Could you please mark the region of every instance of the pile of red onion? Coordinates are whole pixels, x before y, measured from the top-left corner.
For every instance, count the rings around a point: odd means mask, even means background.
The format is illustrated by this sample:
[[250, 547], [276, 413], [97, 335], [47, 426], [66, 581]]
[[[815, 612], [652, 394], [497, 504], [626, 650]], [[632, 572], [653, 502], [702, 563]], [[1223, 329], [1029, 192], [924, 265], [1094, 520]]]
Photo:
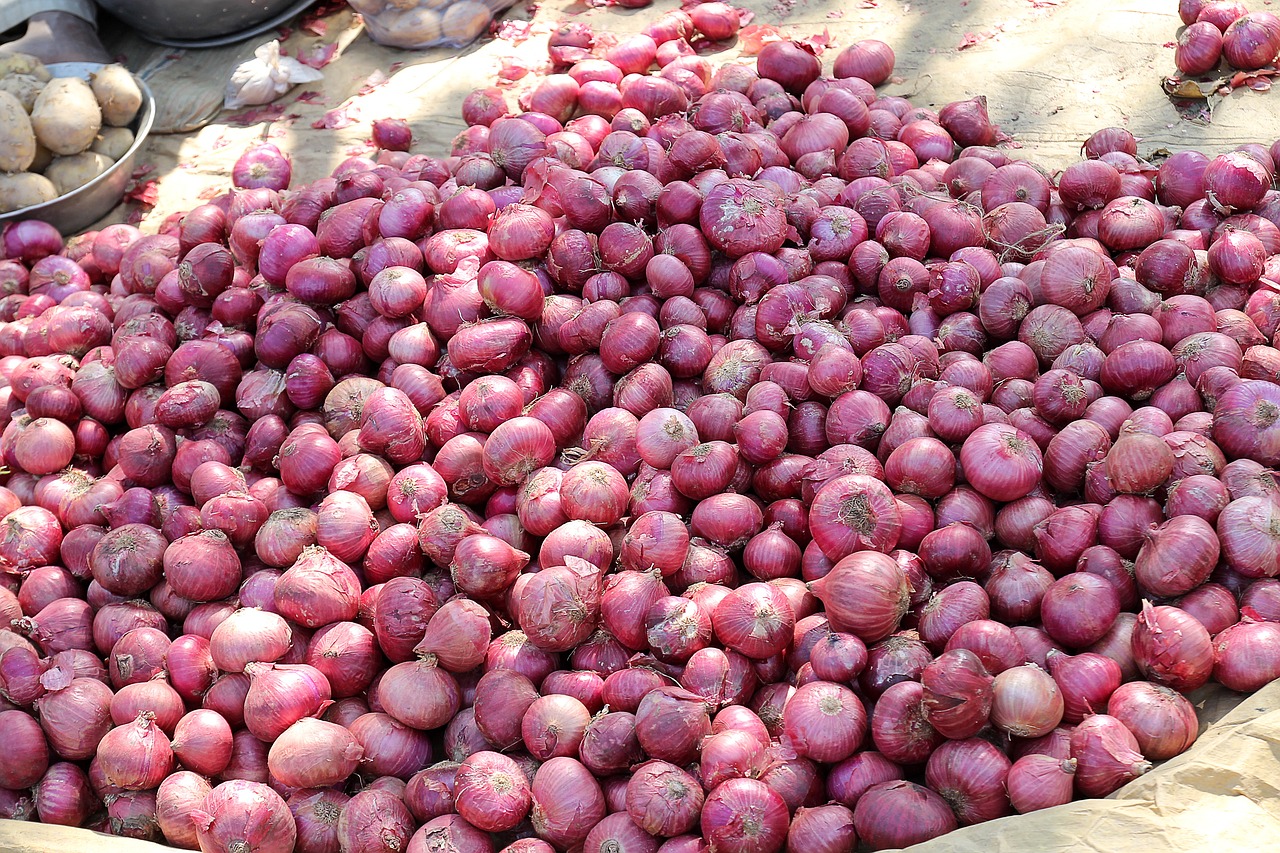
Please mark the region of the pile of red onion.
[[8, 473], [0, 490], [0, 816], [86, 827], [213, 853], [766, 853], [904, 847], [973, 823], [1107, 794], [1194, 743], [1198, 720], [1185, 694], [1211, 681], [1247, 693], [1280, 675], [1280, 311], [1280, 144], [1144, 162], [1130, 133], [1111, 127], [1087, 138], [1084, 159], [1057, 174], [1009, 157], [980, 97], [934, 111], [874, 91], [893, 70], [893, 51], [875, 40], [845, 47], [828, 70], [807, 45], [774, 40], [752, 62], [713, 67], [690, 44], [733, 37], [738, 13], [708, 2], [618, 42], [571, 23], [550, 37], [555, 72], [532, 87], [518, 113], [498, 88], [471, 93], [451, 156], [412, 154], [406, 122], [376, 121], [377, 159], [349, 158], [329, 177], [290, 191], [290, 164], [272, 145], [256, 145], [237, 163], [235, 188], [146, 234], [120, 224], [63, 243], [49, 225], [21, 221], [0, 233], [0, 455]]
[[1185, 27], [1179, 32], [1175, 49], [1175, 65], [1182, 74], [1193, 77], [1207, 74], [1215, 70], [1224, 59], [1228, 68], [1249, 72], [1259, 70], [1274, 63], [1280, 51], [1280, 17], [1270, 12], [1250, 12], [1245, 5], [1237, 0], [1178, 0], [1179, 15]]

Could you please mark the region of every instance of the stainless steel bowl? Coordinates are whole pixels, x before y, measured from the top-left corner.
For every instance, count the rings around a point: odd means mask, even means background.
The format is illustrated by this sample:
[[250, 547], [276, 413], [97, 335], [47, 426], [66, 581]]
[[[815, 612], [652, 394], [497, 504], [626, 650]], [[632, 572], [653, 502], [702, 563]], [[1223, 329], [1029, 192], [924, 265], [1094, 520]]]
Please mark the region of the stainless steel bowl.
[[147, 39], [162, 44], [187, 48], [214, 47], [238, 42], [278, 26], [313, 4], [316, 0], [192, 0], [183, 4], [171, 0], [98, 0], [98, 4]]
[[[131, 178], [138, 152], [148, 137], [155, 115], [155, 100], [147, 84], [135, 76], [143, 95], [143, 102], [138, 115], [130, 126], [134, 133], [134, 142], [121, 158], [111, 167], [88, 183], [51, 201], [0, 214], [0, 223], [23, 219], [38, 219], [52, 224], [65, 236], [73, 235], [102, 218], [120, 202]], [[88, 80], [91, 73], [103, 67], [102, 63], [56, 63], [46, 66], [54, 77], [76, 76]]]

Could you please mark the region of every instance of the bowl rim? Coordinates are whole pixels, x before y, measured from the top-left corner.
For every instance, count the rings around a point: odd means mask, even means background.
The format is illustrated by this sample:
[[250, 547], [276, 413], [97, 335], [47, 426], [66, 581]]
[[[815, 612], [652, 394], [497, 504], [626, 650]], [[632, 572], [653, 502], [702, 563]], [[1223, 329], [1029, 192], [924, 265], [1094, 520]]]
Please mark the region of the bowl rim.
[[[82, 195], [86, 195], [117, 172], [125, 162], [131, 162], [146, 140], [154, 124], [155, 112], [155, 100], [151, 89], [141, 77], [130, 70], [144, 97], [139, 111], [133, 143], [110, 167], [84, 185], [48, 201], [9, 211], [0, 214], [0, 222], [28, 218], [40, 218], [36, 214], [75, 200]], [[54, 78], [75, 76], [87, 81], [92, 73], [114, 63], [70, 62], [66, 63], [52, 63], [45, 66]], [[111, 209], [120, 202], [117, 198]], [[102, 212], [99, 218], [110, 210]]]
[[[281, 0], [289, 5], [257, 23], [248, 25], [235, 31], [212, 37], [187, 39], [170, 37], [163, 34], [138, 29], [136, 33], [146, 40], [160, 45], [184, 49], [202, 49], [226, 46], [239, 43], [283, 25], [315, 4], [316, 0]], [[114, 10], [108, 5], [103, 5], [106, 11], [121, 20], [121, 15], [127, 14], [127, 9]]]

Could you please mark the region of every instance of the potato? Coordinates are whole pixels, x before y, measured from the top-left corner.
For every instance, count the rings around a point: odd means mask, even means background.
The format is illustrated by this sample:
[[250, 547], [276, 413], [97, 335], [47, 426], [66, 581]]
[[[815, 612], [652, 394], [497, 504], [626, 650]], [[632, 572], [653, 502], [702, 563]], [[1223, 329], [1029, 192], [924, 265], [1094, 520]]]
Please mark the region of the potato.
[[77, 154], [55, 158], [45, 171], [43, 175], [52, 182], [61, 195], [83, 186], [112, 166], [114, 161], [102, 154], [90, 150]]
[[33, 76], [42, 82], [48, 82], [51, 78], [51, 74], [42, 62], [37, 58], [28, 54], [16, 53], [8, 53], [0, 55], [0, 78], [12, 74], [20, 74]]
[[113, 161], [119, 160], [127, 151], [134, 141], [134, 133], [126, 127], [104, 127], [89, 150], [106, 156]]
[[35, 155], [33, 160], [27, 171], [39, 173], [43, 173], [55, 157], [48, 149], [37, 141], [35, 145]]
[[409, 49], [415, 49], [439, 41], [442, 36], [440, 14], [430, 9], [419, 8], [411, 10], [395, 11], [389, 10], [376, 19], [368, 19], [366, 23], [376, 41], [387, 46]]
[[349, 3], [354, 10], [364, 15], [374, 15], [381, 12], [385, 7], [385, 0], [349, 0]]
[[28, 169], [35, 155], [36, 141], [30, 120], [18, 99], [8, 92], [0, 91], [0, 172], [19, 172]]
[[0, 90], [8, 92], [17, 98], [26, 112], [30, 113], [39, 94], [45, 86], [45, 82], [39, 80], [34, 76], [22, 74], [12, 74], [0, 79]]
[[474, 0], [463, 0], [450, 5], [443, 14], [442, 29], [445, 38], [457, 44], [464, 44], [473, 40], [486, 30], [492, 20], [492, 14], [486, 6]]
[[86, 150], [94, 141], [101, 127], [102, 117], [100, 108], [88, 83], [78, 78], [56, 78], [48, 83], [37, 99], [31, 114], [31, 124], [37, 138], [56, 155], [70, 155]]
[[52, 200], [57, 197], [58, 193], [53, 183], [42, 175], [26, 172], [13, 174], [0, 174], [0, 212], [6, 212]]
[[103, 119], [107, 125], [119, 127], [129, 124], [137, 114], [142, 102], [142, 92], [132, 74], [120, 64], [108, 65], [91, 75], [91, 88], [101, 108]]

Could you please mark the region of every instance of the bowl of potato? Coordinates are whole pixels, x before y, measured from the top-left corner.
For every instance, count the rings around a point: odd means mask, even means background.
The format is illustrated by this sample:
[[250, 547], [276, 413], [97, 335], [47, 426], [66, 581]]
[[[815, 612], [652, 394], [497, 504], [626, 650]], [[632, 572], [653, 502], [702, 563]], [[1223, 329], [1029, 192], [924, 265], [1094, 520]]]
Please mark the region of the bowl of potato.
[[137, 154], [151, 128], [155, 112], [154, 99], [147, 85], [122, 66], [96, 63], [59, 63], [46, 66], [23, 54], [0, 55], [0, 222], [29, 218], [47, 221], [68, 237], [100, 219], [120, 202], [131, 178]]

